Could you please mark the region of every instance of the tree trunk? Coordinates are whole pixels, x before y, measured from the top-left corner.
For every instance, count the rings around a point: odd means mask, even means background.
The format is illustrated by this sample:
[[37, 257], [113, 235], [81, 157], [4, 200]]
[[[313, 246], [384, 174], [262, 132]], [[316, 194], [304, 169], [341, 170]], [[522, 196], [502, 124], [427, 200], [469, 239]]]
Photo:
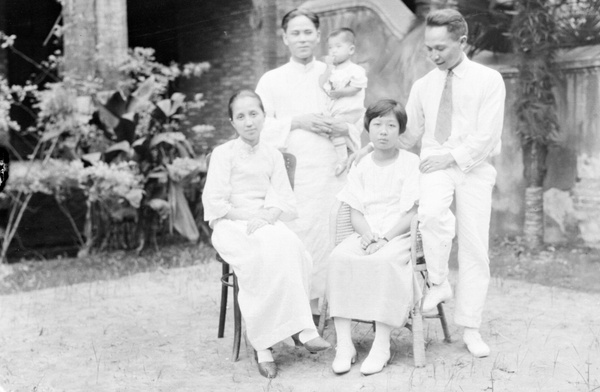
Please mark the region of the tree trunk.
[[526, 181], [525, 206], [524, 238], [527, 246], [532, 249], [538, 248], [543, 244], [544, 232], [544, 222], [543, 218], [544, 214], [543, 201], [543, 183], [546, 173], [546, 165], [545, 163], [548, 150], [546, 145], [532, 141], [527, 141], [522, 144], [523, 148], [524, 176]]
[[[3, 78], [8, 78], [8, 49], [3, 49], [5, 50], [0, 50], [0, 76], [5, 77]], [[0, 0], [0, 31], [7, 32], [7, 28], [6, 11], [7, 13], [6, 6], [6, 0]]]
[[65, 74], [80, 80], [90, 77], [102, 77], [107, 88], [115, 88], [118, 81], [117, 65], [127, 57], [127, 17], [125, 0], [64, 0], [63, 15], [65, 27], [64, 40]]

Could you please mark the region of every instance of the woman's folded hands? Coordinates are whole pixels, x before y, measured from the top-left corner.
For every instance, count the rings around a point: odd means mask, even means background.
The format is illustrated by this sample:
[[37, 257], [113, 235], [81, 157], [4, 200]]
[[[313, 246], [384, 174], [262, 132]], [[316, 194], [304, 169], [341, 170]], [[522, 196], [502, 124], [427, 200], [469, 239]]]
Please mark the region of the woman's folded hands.
[[281, 214], [281, 210], [277, 208], [262, 208], [253, 216], [248, 220], [247, 229], [248, 236], [258, 229], [268, 224], [274, 224], [277, 220], [280, 214]]
[[247, 227], [247, 234], [249, 235], [253, 233], [260, 228], [264, 226], [269, 224], [269, 222], [263, 218], [257, 217], [255, 217], [248, 220]]

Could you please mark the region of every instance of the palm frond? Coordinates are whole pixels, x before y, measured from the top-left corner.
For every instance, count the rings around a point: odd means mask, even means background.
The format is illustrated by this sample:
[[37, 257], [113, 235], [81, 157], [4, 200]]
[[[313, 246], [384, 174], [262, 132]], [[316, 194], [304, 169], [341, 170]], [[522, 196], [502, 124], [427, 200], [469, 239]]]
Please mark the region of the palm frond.
[[468, 55], [471, 56], [483, 50], [506, 53], [511, 51], [511, 41], [508, 33], [510, 28], [512, 17], [514, 13], [514, 6], [512, 0], [507, 1], [489, 0], [458, 0], [458, 8], [465, 17], [469, 26], [469, 35], [468, 40], [471, 46]]

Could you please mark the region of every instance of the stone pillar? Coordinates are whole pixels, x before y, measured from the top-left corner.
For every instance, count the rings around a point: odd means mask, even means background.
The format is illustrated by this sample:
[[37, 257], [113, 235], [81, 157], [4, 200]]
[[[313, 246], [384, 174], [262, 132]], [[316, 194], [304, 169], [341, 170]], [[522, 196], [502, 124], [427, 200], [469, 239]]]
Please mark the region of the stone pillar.
[[65, 28], [64, 39], [65, 74], [75, 78], [100, 77], [104, 79], [107, 88], [114, 87], [117, 81], [115, 66], [127, 56], [127, 23], [126, 0], [65, 0], [63, 6], [63, 15]]

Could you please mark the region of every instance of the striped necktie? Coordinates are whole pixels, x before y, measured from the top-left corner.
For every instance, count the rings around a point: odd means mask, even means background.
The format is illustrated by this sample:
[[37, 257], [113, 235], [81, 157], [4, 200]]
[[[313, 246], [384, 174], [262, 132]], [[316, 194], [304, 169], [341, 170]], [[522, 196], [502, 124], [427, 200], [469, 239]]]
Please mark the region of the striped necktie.
[[452, 78], [453, 74], [452, 70], [448, 70], [439, 106], [435, 130], [435, 138], [441, 145], [447, 140], [451, 133], [452, 127]]

